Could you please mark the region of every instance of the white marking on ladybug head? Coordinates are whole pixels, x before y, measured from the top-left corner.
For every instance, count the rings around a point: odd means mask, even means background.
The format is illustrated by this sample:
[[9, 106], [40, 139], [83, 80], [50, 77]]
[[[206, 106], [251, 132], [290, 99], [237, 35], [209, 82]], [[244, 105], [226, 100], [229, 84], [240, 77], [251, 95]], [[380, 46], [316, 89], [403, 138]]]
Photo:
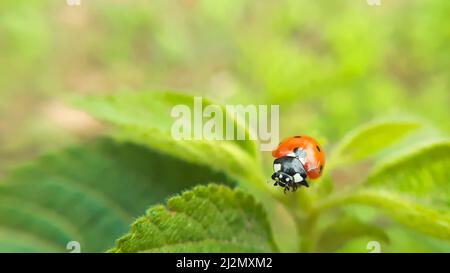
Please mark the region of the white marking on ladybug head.
[[279, 178], [282, 178], [283, 177], [282, 174], [279, 174]]
[[307, 155], [306, 151], [302, 150], [304, 149], [299, 149], [299, 151], [298, 149], [296, 153], [298, 157], [299, 158], [305, 158]]
[[303, 178], [299, 173], [297, 173], [292, 177], [294, 178], [294, 182], [300, 182], [304, 179]]
[[304, 165], [305, 165], [306, 160], [304, 159], [306, 158], [303, 157], [299, 158], [299, 159], [303, 166]]
[[274, 164], [273, 167], [275, 172], [277, 172], [281, 170], [281, 164], [277, 163], [278, 164]]
[[289, 182], [291, 180], [289, 179], [291, 178], [287, 177], [285, 179], [286, 182]]
[[289, 153], [285, 156], [290, 157], [296, 157], [296, 154], [292, 152]]

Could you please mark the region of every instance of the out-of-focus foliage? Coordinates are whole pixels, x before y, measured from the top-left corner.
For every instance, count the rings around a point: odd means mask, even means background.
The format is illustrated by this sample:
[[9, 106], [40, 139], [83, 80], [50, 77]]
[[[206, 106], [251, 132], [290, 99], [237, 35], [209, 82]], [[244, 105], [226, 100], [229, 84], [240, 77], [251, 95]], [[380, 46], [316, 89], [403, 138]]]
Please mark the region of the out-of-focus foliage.
[[[249, 132], [235, 120], [234, 116], [226, 111], [225, 107], [217, 108], [223, 112], [221, 119], [225, 127], [228, 120], [233, 126], [232, 135], [236, 135], [238, 130], [242, 130], [247, 140], [239, 141], [227, 141], [197, 140], [193, 139], [187, 140], [173, 139], [171, 128], [173, 124], [172, 108], [177, 105], [184, 105], [194, 110], [194, 99], [190, 96], [170, 92], [160, 93], [156, 92], [152, 93], [143, 92], [141, 93], [129, 93], [100, 97], [90, 97], [77, 101], [77, 104], [91, 112], [95, 116], [112, 124], [122, 129], [117, 133], [118, 138], [136, 142], [190, 162], [206, 165], [216, 170], [225, 172], [234, 178], [240, 180], [249, 178], [259, 166], [257, 159], [259, 154], [255, 142], [249, 140]], [[216, 105], [202, 98], [201, 103], [202, 108]], [[193, 118], [194, 111], [190, 111], [189, 123]], [[227, 132], [226, 128], [223, 132], [223, 137]], [[254, 183], [260, 186], [259, 180]]]
[[348, 242], [362, 237], [371, 238], [372, 240], [376, 240], [381, 243], [389, 243], [389, 237], [383, 229], [374, 225], [371, 225], [364, 222], [353, 216], [343, 215], [334, 222], [328, 225], [322, 233], [317, 244], [321, 247], [316, 249], [325, 252], [334, 252], [349, 243]]
[[386, 148], [387, 147], [396, 143], [403, 137], [420, 126], [417, 122], [409, 121], [391, 121], [389, 122], [379, 122], [367, 125], [353, 132], [348, 134], [346, 138], [338, 144], [334, 153], [332, 160], [336, 161], [338, 165], [343, 166], [354, 163], [367, 158]]
[[[209, 175], [209, 166], [239, 180], [241, 186], [262, 188], [255, 182], [270, 176], [270, 154], [255, 154], [253, 143], [210, 144], [180, 144], [180, 149], [191, 149], [191, 154], [170, 149], [171, 142], [160, 134], [157, 140], [148, 135], [156, 129], [167, 133], [171, 100], [161, 100], [161, 94], [139, 94], [117, 95], [108, 99], [98, 95], [137, 90], [179, 90], [190, 95], [203, 95], [222, 104], [280, 104], [281, 114], [280, 122], [281, 136], [308, 134], [319, 138], [324, 144], [329, 161], [324, 176], [306, 192], [302, 191], [280, 200], [288, 214], [276, 210], [281, 197], [272, 191], [278, 202], [254, 192], [268, 211], [271, 224], [278, 226], [274, 235], [281, 251], [296, 251], [299, 247], [292, 237], [295, 230], [287, 224], [291, 216], [297, 224], [297, 233], [304, 251], [366, 251], [366, 242], [374, 238], [383, 241], [383, 251], [450, 251], [448, 240], [448, 146], [450, 107], [449, 52], [450, 30], [447, 26], [450, 0], [423, 1], [417, 0], [382, 1], [381, 6], [369, 6], [366, 1], [248, 0], [131, 0], [81, 0], [81, 6], [69, 6], [65, 0], [1, 0], [0, 5], [0, 175], [1, 207], [0, 240], [4, 251], [60, 251], [78, 228], [70, 212], [64, 213], [52, 202], [58, 199], [68, 205], [77, 192], [59, 180], [73, 180], [73, 175], [90, 175], [96, 167], [108, 170], [94, 174], [107, 180], [110, 171], [122, 171], [126, 178], [115, 182], [129, 184], [145, 180], [153, 190], [135, 193], [120, 190], [140, 205], [132, 208], [119, 205], [131, 217], [110, 228], [79, 232], [87, 250], [98, 251], [112, 247], [112, 240], [127, 230], [126, 225], [147, 207], [187, 187], [212, 181], [223, 182], [225, 178]], [[114, 168], [100, 160], [89, 166], [77, 160], [67, 171], [54, 170], [69, 157], [65, 152], [57, 152], [53, 161], [45, 157], [16, 174], [6, 176], [6, 169], [47, 151], [76, 142], [76, 154], [122, 161], [121, 153], [105, 155], [102, 146], [78, 145], [110, 129], [61, 102], [68, 96], [91, 95], [81, 107], [112, 126], [115, 139], [106, 145], [122, 151], [123, 144], [114, 143], [121, 139], [136, 143], [124, 145], [137, 154], [131, 161], [138, 160], [140, 152], [152, 154], [142, 164], [149, 168], [137, 171], [127, 165]], [[203, 167], [182, 162], [170, 175], [198, 175], [205, 178], [166, 190], [172, 178], [163, 181], [150, 174], [155, 163], [162, 164], [169, 156], [202, 164]], [[206, 147], [229, 148], [233, 151], [224, 159]], [[96, 211], [81, 204], [75, 214], [95, 215]], [[103, 207], [102, 201], [84, 193], [79, 196], [95, 203], [95, 208]], [[53, 197], [49, 190], [61, 187], [62, 197]], [[86, 179], [75, 180], [74, 187], [85, 187]], [[162, 191], [156, 200], [150, 196], [154, 191]], [[98, 241], [87, 242], [89, 236], [97, 237]], [[409, 227], [390, 220], [386, 214]], [[337, 234], [342, 240], [329, 240]], [[317, 214], [321, 204], [326, 209]], [[347, 218], [336, 222], [342, 214]], [[102, 182], [98, 186], [107, 192]], [[148, 151], [147, 146], [160, 152]]]

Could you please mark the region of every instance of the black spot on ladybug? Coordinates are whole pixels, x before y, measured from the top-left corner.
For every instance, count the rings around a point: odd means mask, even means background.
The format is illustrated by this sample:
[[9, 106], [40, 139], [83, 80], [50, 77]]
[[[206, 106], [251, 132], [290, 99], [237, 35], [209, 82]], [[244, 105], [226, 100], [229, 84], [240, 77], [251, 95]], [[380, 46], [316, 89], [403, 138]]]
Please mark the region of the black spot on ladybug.
[[321, 152], [320, 148], [317, 144], [316, 146], [316, 149], [320, 152]]
[[294, 138], [301, 138], [303, 136], [294, 136]]

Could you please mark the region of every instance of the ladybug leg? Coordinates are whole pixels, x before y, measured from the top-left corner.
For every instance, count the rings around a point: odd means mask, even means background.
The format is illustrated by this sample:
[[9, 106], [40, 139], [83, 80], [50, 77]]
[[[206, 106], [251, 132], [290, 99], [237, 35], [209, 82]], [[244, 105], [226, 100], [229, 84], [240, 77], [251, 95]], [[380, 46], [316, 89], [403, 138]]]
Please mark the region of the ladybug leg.
[[305, 180], [304, 180], [300, 182], [300, 184], [306, 187], [309, 187], [309, 185], [307, 181]]
[[293, 180], [290, 180], [288, 184], [287, 182], [288, 190], [289, 192], [292, 187], [292, 192], [295, 192], [297, 188], [297, 186]]
[[274, 172], [276, 173], [273, 173], [271, 178], [272, 178], [273, 181], [275, 181], [273, 185], [276, 186], [281, 185], [277, 182], [279, 182], [278, 173]]

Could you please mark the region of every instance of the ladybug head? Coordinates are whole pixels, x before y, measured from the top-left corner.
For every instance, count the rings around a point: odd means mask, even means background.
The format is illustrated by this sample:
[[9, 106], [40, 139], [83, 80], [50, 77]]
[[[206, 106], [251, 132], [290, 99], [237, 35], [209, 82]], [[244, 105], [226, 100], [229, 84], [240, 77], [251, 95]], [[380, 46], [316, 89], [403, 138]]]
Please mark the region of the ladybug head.
[[299, 185], [309, 186], [306, 181], [307, 174], [301, 162], [297, 157], [286, 156], [275, 159], [273, 165], [274, 169], [274, 173], [272, 174], [272, 178], [276, 183], [274, 184], [284, 187], [288, 187], [292, 186], [295, 188]]

